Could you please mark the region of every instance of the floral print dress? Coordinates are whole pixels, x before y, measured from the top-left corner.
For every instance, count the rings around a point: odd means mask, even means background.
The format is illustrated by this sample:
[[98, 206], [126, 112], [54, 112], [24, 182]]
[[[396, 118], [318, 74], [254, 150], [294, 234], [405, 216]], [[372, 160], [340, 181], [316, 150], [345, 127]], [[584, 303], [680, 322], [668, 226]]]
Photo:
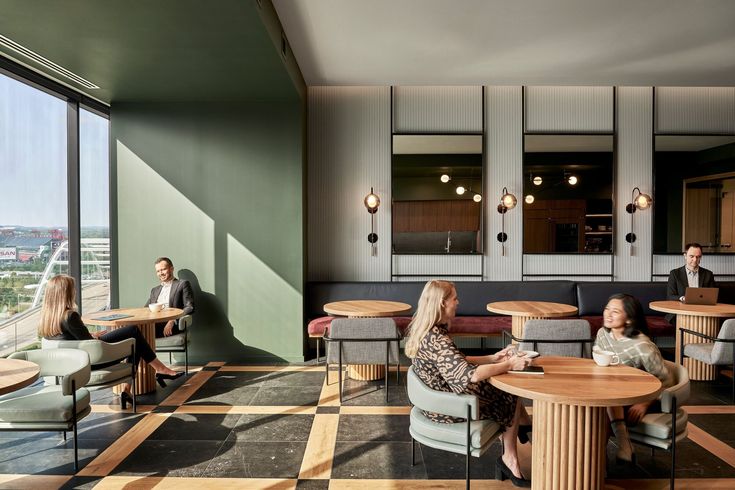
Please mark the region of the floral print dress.
[[[446, 325], [435, 325], [427, 333], [420, 343], [417, 354], [413, 360], [413, 368], [418, 377], [429, 387], [438, 391], [453, 392], [459, 394], [472, 394], [478, 396], [480, 400], [480, 418], [493, 420], [505, 429], [511, 425], [517, 401], [517, 397], [492, 386], [489, 380], [482, 380], [476, 383], [470, 381], [477, 366], [469, 363], [448, 334]], [[463, 422], [465, 419], [424, 411], [425, 415], [433, 421], [443, 423]]]

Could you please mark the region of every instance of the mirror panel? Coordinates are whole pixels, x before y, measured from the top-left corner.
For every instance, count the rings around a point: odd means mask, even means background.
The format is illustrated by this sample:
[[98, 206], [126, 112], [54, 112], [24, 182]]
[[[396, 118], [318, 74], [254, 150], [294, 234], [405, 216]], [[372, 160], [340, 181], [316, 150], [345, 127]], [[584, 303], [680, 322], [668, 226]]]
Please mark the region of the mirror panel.
[[[394, 254], [482, 254], [483, 160], [481, 135], [456, 135], [393, 135], [392, 173], [392, 249]], [[457, 191], [458, 186], [465, 190], [461, 195]]]
[[654, 167], [654, 253], [681, 253], [685, 243], [696, 242], [702, 244], [704, 253], [735, 253], [735, 136], [679, 135], [656, 135], [655, 140]]
[[612, 135], [539, 135], [529, 134], [524, 136], [523, 190], [524, 222], [523, 253], [613, 253], [613, 209], [612, 205], [613, 185], [614, 142]]

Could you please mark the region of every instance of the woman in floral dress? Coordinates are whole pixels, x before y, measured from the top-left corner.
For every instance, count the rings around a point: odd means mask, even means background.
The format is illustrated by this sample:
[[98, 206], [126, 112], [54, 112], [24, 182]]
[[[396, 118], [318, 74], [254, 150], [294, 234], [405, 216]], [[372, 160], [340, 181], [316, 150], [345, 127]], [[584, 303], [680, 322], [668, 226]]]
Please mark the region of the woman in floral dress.
[[[519, 422], [530, 423], [529, 418], [516, 396], [506, 393], [491, 385], [489, 377], [505, 373], [511, 369], [523, 369], [530, 361], [526, 358], [509, 355], [507, 347], [494, 355], [480, 356], [464, 356], [448, 334], [448, 327], [454, 317], [459, 303], [454, 284], [446, 281], [432, 280], [425, 285], [415, 314], [410, 324], [405, 352], [413, 361], [413, 368], [418, 377], [433, 390], [477, 395], [480, 400], [480, 418], [493, 420], [502, 427], [503, 455], [496, 461], [496, 471], [502, 479], [509, 477], [515, 486], [530, 486], [530, 480], [524, 479], [519, 466], [516, 441], [519, 429]], [[426, 416], [437, 422], [445, 423], [464, 422], [464, 420], [430, 412], [424, 412]]]

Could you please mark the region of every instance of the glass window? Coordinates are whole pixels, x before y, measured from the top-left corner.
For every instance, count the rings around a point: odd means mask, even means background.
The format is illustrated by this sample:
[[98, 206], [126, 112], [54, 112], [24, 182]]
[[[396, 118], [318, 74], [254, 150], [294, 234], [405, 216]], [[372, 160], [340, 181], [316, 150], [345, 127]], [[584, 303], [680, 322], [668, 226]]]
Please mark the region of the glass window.
[[5, 355], [36, 341], [42, 294], [43, 278], [68, 271], [66, 248], [68, 233], [67, 178], [67, 103], [62, 100], [0, 73], [0, 193], [2, 199], [0, 203], [0, 355]]
[[80, 109], [80, 214], [81, 236], [82, 311], [88, 313], [108, 308], [110, 300], [110, 245], [109, 222], [109, 120], [87, 110]]

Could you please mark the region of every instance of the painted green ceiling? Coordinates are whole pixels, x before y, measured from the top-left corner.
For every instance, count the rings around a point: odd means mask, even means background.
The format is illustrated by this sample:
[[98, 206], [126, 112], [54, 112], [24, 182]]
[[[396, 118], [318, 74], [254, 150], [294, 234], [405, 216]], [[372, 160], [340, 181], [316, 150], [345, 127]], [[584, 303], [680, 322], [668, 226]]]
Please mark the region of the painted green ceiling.
[[[194, 101], [271, 99], [297, 96], [294, 86], [260, 17], [256, 0], [0, 0], [0, 33], [101, 87], [97, 90], [84, 90], [57, 75], [53, 76], [104, 102], [131, 101]], [[16, 54], [11, 54], [15, 58], [32, 65]]]

